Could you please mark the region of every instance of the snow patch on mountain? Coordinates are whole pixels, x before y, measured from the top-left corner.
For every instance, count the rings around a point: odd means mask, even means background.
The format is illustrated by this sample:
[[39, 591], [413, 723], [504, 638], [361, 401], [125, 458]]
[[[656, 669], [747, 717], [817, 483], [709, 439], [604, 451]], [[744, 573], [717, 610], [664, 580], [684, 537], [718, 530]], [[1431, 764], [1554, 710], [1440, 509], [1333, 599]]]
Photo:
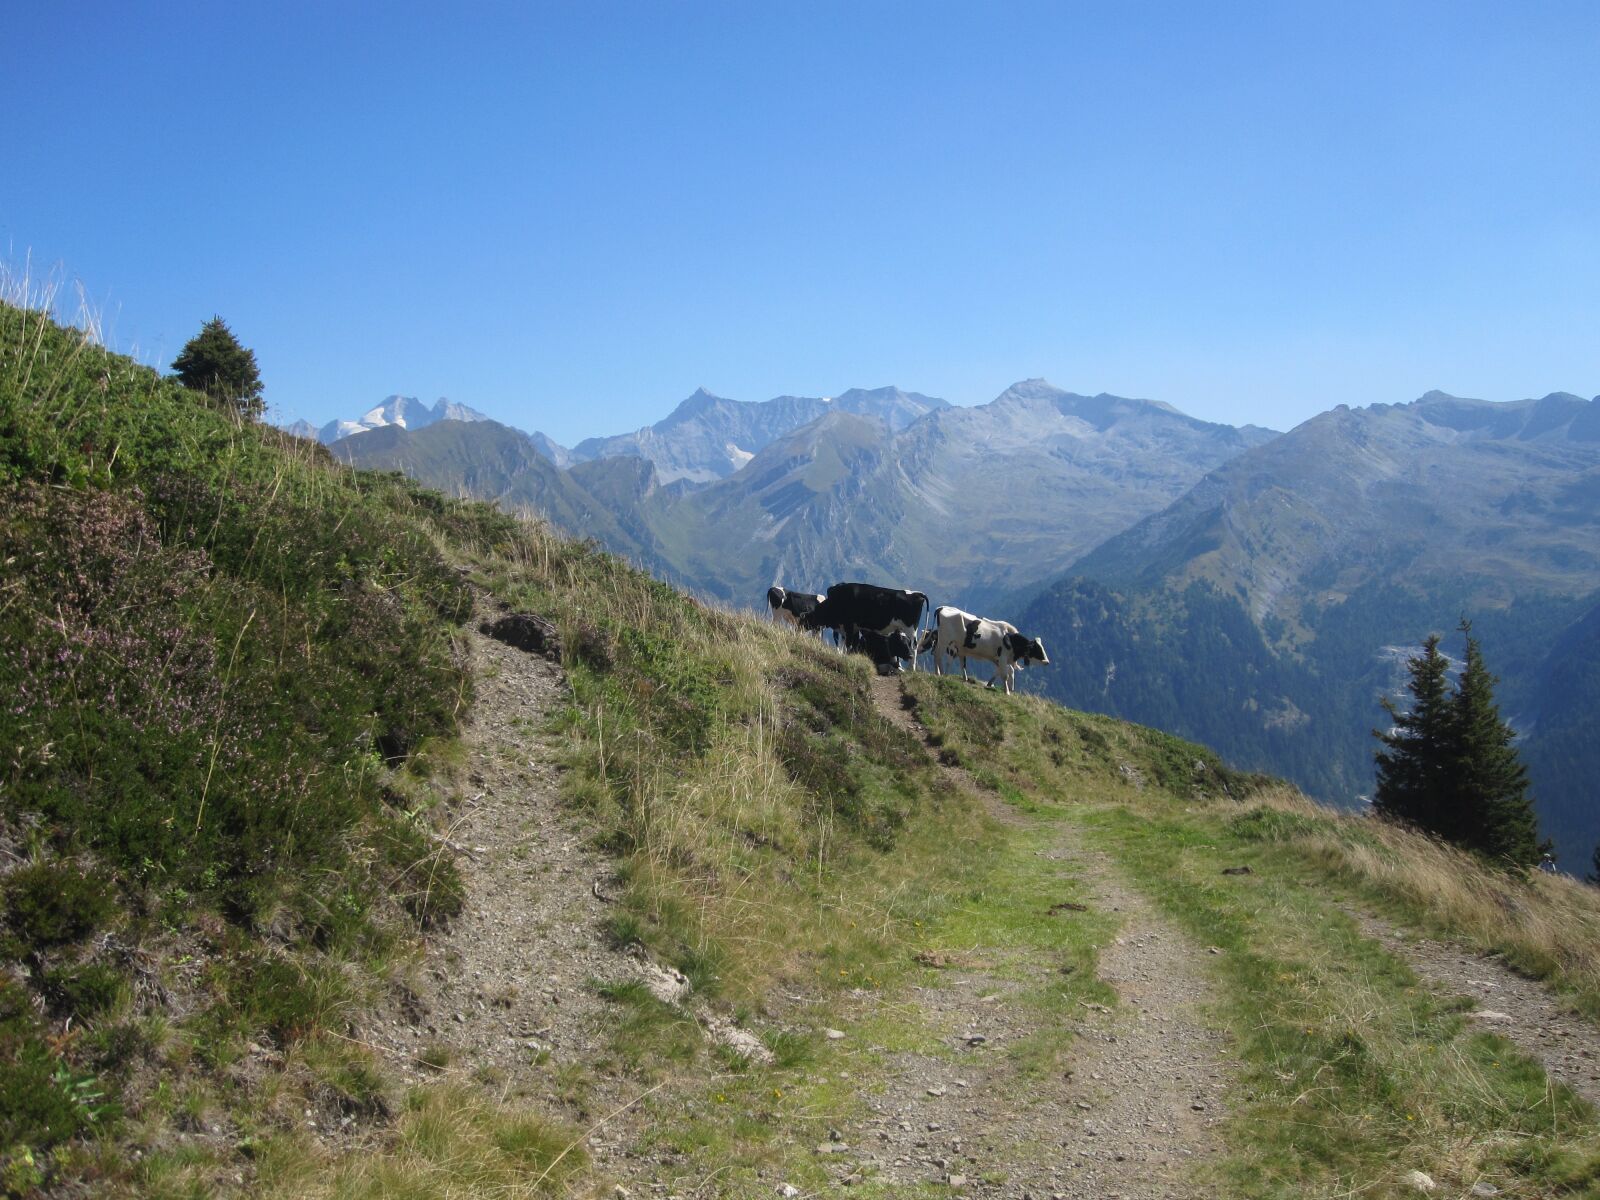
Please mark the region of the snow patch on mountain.
[[298, 436], [314, 436], [325, 445], [364, 431], [392, 425], [414, 431], [444, 420], [469, 421], [482, 421], [491, 419], [485, 414], [442, 397], [430, 408], [416, 398], [396, 394], [390, 396], [355, 419], [336, 419], [313, 431], [308, 422], [298, 421], [287, 429]]

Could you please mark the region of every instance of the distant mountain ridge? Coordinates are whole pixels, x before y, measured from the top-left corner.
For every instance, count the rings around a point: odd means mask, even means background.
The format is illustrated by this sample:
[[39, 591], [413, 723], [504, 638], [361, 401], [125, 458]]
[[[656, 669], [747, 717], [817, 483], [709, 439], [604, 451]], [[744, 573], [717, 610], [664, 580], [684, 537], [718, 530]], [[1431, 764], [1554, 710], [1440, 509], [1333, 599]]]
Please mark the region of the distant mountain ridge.
[[424, 428], [444, 420], [466, 422], [489, 420], [486, 414], [442, 397], [431, 407], [423, 405], [417, 398], [396, 394], [390, 396], [354, 420], [336, 419], [318, 428], [306, 420], [298, 420], [285, 427], [288, 433], [328, 444], [359, 433], [392, 425], [413, 430]]
[[663, 484], [683, 480], [701, 484], [731, 476], [773, 441], [836, 410], [881, 419], [891, 430], [899, 430], [926, 413], [949, 406], [947, 401], [891, 387], [849, 390], [834, 398], [785, 395], [758, 402], [732, 400], [698, 389], [662, 421], [630, 433], [585, 439], [570, 451], [573, 462], [582, 462], [606, 457], [635, 456], [652, 461]]
[[1577, 735], [1600, 717], [1600, 402], [1563, 393], [1500, 404], [1432, 392], [1409, 404], [1335, 408], [1218, 467], [1175, 502], [1103, 542], [1024, 608], [1021, 624], [1043, 633], [1062, 666], [1032, 680], [1062, 702], [1123, 716], [1205, 741], [1241, 765], [1282, 772], [1323, 798], [1348, 800], [1370, 789], [1372, 745], [1367, 730], [1382, 718], [1376, 699], [1394, 687], [1394, 667], [1430, 632], [1449, 633], [1463, 615], [1471, 619], [1502, 685], [1498, 697], [1523, 739], [1546, 833], [1555, 836], [1574, 868], [1600, 837], [1600, 818], [1587, 797], [1600, 763], [1594, 740]]
[[[1049, 578], [1107, 537], [1176, 498], [1211, 468], [1275, 435], [1203, 422], [1154, 401], [1070, 394], [1040, 379], [1016, 383], [987, 405], [965, 408], [897, 388], [853, 389], [830, 399], [785, 396], [752, 405], [698, 391], [655, 426], [619, 438], [593, 439], [574, 448], [567, 483], [581, 490], [607, 480], [590, 511], [608, 510], [630, 533], [622, 550], [689, 587], [734, 603], [753, 603], [771, 583], [816, 588], [846, 576], [917, 582], [956, 602], [970, 603]], [[427, 430], [383, 442], [383, 461], [444, 489], [471, 487], [460, 470], [442, 465]], [[377, 446], [361, 434], [340, 451], [354, 462], [368, 462]], [[526, 502], [526, 484], [475, 492], [508, 503]], [[495, 459], [506, 433], [484, 429], [484, 458]], [[635, 472], [597, 466], [621, 458], [641, 463]], [[553, 519], [576, 533], [606, 538], [597, 528], [567, 525], [553, 512]]]
[[1481, 603], [1504, 604], [1530, 580], [1554, 594], [1580, 594], [1600, 585], [1600, 461], [1600, 403], [1559, 392], [1537, 400], [1501, 403], [1456, 398], [1435, 390], [1411, 404], [1332, 409], [1206, 477], [1182, 500], [1099, 547], [1078, 566], [1084, 574], [1107, 582], [1205, 578], [1248, 595], [1255, 620], [1276, 615], [1293, 621], [1305, 603], [1333, 603], [1400, 562], [1411, 577], [1462, 577], [1473, 582], [1471, 595]]

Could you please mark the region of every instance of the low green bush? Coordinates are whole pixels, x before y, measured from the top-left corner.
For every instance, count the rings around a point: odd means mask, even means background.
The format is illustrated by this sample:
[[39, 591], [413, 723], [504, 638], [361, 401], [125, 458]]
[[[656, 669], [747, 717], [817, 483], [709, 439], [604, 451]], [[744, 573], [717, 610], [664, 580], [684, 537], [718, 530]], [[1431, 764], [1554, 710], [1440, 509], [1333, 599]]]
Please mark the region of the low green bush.
[[98, 1015], [114, 1007], [127, 993], [127, 980], [122, 972], [105, 963], [88, 963], [53, 969], [45, 973], [42, 980], [42, 989], [52, 1012], [81, 1021]]
[[80, 940], [102, 926], [117, 911], [113, 889], [103, 881], [64, 863], [36, 863], [20, 868], [4, 877], [3, 892], [6, 923], [27, 950], [48, 948]]

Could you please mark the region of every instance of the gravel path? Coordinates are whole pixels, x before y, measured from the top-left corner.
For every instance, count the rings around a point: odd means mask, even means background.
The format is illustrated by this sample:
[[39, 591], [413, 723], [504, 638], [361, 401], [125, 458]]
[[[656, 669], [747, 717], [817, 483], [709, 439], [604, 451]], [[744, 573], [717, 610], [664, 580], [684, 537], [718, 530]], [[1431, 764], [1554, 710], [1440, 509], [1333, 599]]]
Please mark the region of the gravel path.
[[[1060, 827], [1060, 838], [1045, 855], [1088, 885], [1098, 905], [1120, 917], [1119, 932], [1099, 952], [1099, 974], [1120, 996], [1116, 1009], [1086, 1008], [1076, 1022], [1073, 1055], [1066, 1071], [1047, 1078], [1021, 1078], [1005, 1049], [1028, 1034], [1032, 1016], [1014, 997], [1050, 970], [1049, 964], [1007, 962], [1005, 952], [978, 947], [910, 995], [914, 1019], [937, 1032], [946, 1049], [938, 1053], [901, 1053], [874, 1070], [872, 1116], [862, 1127], [839, 1131], [841, 1149], [817, 1150], [842, 1156], [835, 1178], [847, 1183], [868, 1174], [894, 1186], [933, 1182], [980, 1195], [1085, 1200], [1172, 1200], [1209, 1194], [1189, 1184], [1195, 1166], [1221, 1149], [1216, 1130], [1228, 1078], [1225, 1041], [1202, 1018], [1212, 994], [1201, 952], [1120, 879], [1107, 859], [1078, 850], [1068, 830]], [[899, 681], [891, 677], [873, 680], [873, 695], [884, 716], [921, 736], [925, 733], [902, 704]], [[1014, 825], [1026, 819], [982, 792], [994, 815]], [[948, 770], [957, 787], [975, 790], [964, 772]]]
[[[1032, 1033], [1033, 1010], [1018, 1000], [1020, 991], [1043, 983], [1053, 966], [978, 946], [900, 998], [861, 997], [860, 1005], [904, 1004], [907, 1019], [937, 1033], [940, 1048], [922, 1053], [852, 1055], [853, 1022], [846, 1020], [840, 1050], [870, 1115], [813, 1148], [840, 1187], [871, 1179], [891, 1188], [931, 1183], [975, 1195], [1041, 1200], [1173, 1200], [1205, 1194], [1189, 1185], [1193, 1166], [1219, 1150], [1215, 1128], [1227, 1079], [1224, 1043], [1200, 1015], [1210, 996], [1203, 955], [1118, 878], [1107, 859], [1083, 853], [1062, 826], [1047, 855], [1121, 919], [1117, 935], [1100, 950], [1100, 972], [1121, 998], [1114, 1009], [1085, 1008], [1074, 1019], [1075, 1041], [1065, 1071], [1023, 1076], [1008, 1049]], [[580, 821], [557, 804], [558, 780], [538, 731], [566, 688], [558, 666], [473, 632], [469, 638], [479, 694], [465, 735], [468, 786], [450, 832], [468, 892], [466, 910], [446, 934], [435, 939], [371, 1037], [409, 1080], [472, 1077], [499, 1094], [587, 1123], [632, 1100], [627, 1081], [591, 1071], [615, 1018], [591, 981], [640, 977], [647, 968], [600, 937], [613, 884], [609, 862], [591, 849]], [[631, 1155], [634, 1110], [588, 1142], [601, 1167], [648, 1184], [655, 1172]], [[874, 680], [873, 695], [886, 717], [923, 736], [893, 678]], [[964, 772], [946, 767], [954, 783], [982, 795], [996, 818], [1014, 826], [1029, 820], [976, 788]]]
[[[552, 1081], [563, 1066], [585, 1067], [604, 1047], [609, 1012], [590, 981], [633, 977], [639, 970], [634, 960], [605, 946], [600, 930], [609, 905], [601, 898], [614, 888], [610, 862], [590, 848], [582, 823], [558, 804], [559, 782], [539, 729], [567, 687], [557, 665], [474, 632], [468, 636], [478, 695], [462, 737], [468, 754], [464, 795], [448, 831], [467, 890], [465, 909], [443, 936], [431, 937], [425, 957], [400, 992], [378, 1035], [410, 1082], [469, 1072], [504, 1096], [556, 1102]], [[591, 1098], [598, 1104], [615, 1099], [602, 1093]]]

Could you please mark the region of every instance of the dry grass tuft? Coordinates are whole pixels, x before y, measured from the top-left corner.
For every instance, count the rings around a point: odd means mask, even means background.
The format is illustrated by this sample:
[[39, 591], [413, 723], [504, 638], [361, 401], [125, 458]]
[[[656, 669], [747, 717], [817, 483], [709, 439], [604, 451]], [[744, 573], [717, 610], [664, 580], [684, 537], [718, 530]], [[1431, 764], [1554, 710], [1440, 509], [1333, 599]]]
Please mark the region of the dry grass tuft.
[[534, 1197], [588, 1194], [579, 1180], [587, 1163], [580, 1132], [530, 1114], [519, 1114], [463, 1087], [439, 1086], [416, 1091], [387, 1144], [371, 1153], [330, 1156], [311, 1151], [304, 1144], [283, 1145], [263, 1163], [261, 1195], [306, 1200], [451, 1200], [492, 1195], [507, 1200], [530, 1200]]

